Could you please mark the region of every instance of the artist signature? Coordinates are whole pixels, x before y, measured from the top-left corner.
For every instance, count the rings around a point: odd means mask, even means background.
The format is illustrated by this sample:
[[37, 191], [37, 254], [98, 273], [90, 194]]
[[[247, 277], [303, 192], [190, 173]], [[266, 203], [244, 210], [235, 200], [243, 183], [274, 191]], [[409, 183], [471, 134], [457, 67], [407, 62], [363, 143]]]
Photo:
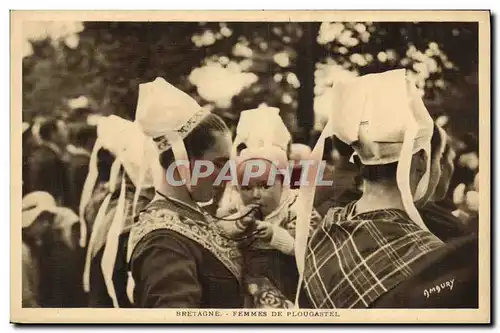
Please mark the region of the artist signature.
[[424, 290], [424, 297], [425, 295], [428, 299], [432, 293], [437, 293], [439, 294], [440, 292], [449, 288], [450, 292], [453, 289], [454, 279], [451, 279], [444, 282], [434, 286], [432, 288]]

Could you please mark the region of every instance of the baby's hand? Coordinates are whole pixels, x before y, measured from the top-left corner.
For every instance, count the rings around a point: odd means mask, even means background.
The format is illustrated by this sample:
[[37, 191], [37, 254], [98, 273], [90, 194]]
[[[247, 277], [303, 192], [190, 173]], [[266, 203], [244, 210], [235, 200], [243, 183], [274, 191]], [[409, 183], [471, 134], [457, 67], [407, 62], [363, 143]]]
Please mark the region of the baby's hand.
[[237, 227], [243, 230], [246, 230], [255, 223], [256, 219], [255, 214], [253, 211], [251, 214], [251, 210], [253, 210], [258, 206], [252, 205], [251, 205], [247, 207], [247, 212], [244, 217], [243, 217], [237, 221]]
[[256, 221], [256, 227], [257, 233], [255, 237], [265, 242], [271, 242], [274, 232], [273, 226], [271, 223], [264, 221]]

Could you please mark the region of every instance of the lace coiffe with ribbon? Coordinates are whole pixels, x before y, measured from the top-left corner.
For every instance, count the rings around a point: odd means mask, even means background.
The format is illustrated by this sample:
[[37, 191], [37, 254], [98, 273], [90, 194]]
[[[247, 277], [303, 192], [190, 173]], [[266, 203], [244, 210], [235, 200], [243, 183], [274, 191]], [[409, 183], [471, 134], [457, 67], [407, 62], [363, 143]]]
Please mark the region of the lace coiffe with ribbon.
[[[245, 110], [240, 113], [240, 118], [236, 130], [236, 135], [232, 147], [232, 160], [235, 161], [238, 167], [246, 161], [260, 159], [274, 163], [277, 172], [284, 174], [288, 172], [288, 164], [287, 149], [291, 141], [291, 135], [283, 121], [280, 115], [280, 110], [275, 107], [263, 106], [255, 109]], [[229, 183], [219, 203], [219, 211], [225, 211], [231, 208], [242, 206], [237, 187]], [[243, 148], [238, 151], [238, 147], [243, 144]]]
[[[165, 172], [158, 162], [160, 154], [171, 149], [181, 179], [185, 180], [185, 185], [188, 191], [191, 192], [191, 173], [188, 154], [183, 140], [211, 113], [200, 107], [196, 101], [188, 95], [161, 78], [157, 78], [153, 81], [139, 85], [139, 94], [136, 112], [136, 122], [141, 130], [155, 145], [155, 153], [144, 157], [144, 160], [150, 161], [154, 185], [157, 192], [165, 181]], [[133, 302], [134, 281], [129, 271], [128, 274], [127, 292], [129, 299]], [[131, 254], [130, 250], [127, 254], [127, 262], [131, 261]]]
[[[430, 141], [433, 129], [433, 122], [414, 84], [407, 79], [405, 69], [375, 74], [371, 74], [345, 81], [337, 81], [332, 88], [331, 113], [328, 121], [310, 157], [317, 163], [311, 167], [307, 176], [310, 181], [308, 185], [302, 185], [299, 194], [299, 208], [297, 219], [295, 253], [299, 275], [299, 281], [295, 306], [298, 307], [299, 295], [302, 284], [310, 218], [314, 200], [318, 167], [324, 148], [326, 138], [335, 135], [344, 142], [352, 146], [364, 165], [378, 165], [398, 162], [396, 178], [405, 210], [411, 219], [424, 230], [428, 229], [413, 203], [425, 194], [429, 182], [430, 162]], [[427, 168], [413, 196], [410, 187], [410, 170], [413, 154], [422, 149], [427, 155]]]
[[118, 249], [119, 240], [127, 215], [126, 190], [125, 173], [135, 186], [134, 198], [132, 204], [132, 216], [136, 215], [136, 209], [140, 193], [143, 188], [150, 188], [154, 186], [153, 171], [159, 167], [154, 165], [153, 156], [157, 155], [155, 145], [142, 132], [136, 123], [124, 119], [116, 116], [102, 117], [97, 124], [97, 131], [98, 137], [91, 155], [89, 170], [84, 186], [80, 203], [80, 222], [86, 224], [84, 217], [85, 209], [92, 195], [98, 177], [97, 156], [99, 150], [103, 148], [108, 150], [116, 157], [112, 165], [108, 183], [109, 191], [100, 206], [94, 221], [93, 228], [87, 248], [83, 279], [83, 285], [86, 292], [90, 291], [90, 267], [98, 231], [102, 231], [103, 223], [107, 222], [106, 217], [112, 196], [116, 189], [119, 181], [119, 194], [115, 212], [108, 230], [101, 265], [104, 279], [108, 293], [112, 300], [114, 306], [119, 307], [112, 278]]

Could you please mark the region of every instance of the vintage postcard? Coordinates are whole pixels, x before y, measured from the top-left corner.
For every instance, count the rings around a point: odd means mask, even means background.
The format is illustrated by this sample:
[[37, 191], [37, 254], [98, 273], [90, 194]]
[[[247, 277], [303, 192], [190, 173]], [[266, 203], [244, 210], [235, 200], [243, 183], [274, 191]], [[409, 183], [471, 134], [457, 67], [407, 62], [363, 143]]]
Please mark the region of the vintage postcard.
[[490, 12], [483, 11], [11, 11], [11, 322], [21, 323], [491, 323], [490, 210]]

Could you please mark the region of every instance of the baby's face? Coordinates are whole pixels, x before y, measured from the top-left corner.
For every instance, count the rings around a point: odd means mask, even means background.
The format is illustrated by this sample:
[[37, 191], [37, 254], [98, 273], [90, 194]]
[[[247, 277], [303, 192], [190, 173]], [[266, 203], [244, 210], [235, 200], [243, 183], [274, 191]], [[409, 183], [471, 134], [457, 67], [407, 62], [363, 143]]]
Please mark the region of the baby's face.
[[263, 215], [266, 216], [278, 207], [280, 202], [283, 189], [283, 185], [281, 180], [275, 180], [272, 184], [268, 184], [266, 180], [260, 179], [253, 180], [250, 180], [248, 186], [240, 186], [240, 195], [245, 206], [252, 205], [258, 205]]

